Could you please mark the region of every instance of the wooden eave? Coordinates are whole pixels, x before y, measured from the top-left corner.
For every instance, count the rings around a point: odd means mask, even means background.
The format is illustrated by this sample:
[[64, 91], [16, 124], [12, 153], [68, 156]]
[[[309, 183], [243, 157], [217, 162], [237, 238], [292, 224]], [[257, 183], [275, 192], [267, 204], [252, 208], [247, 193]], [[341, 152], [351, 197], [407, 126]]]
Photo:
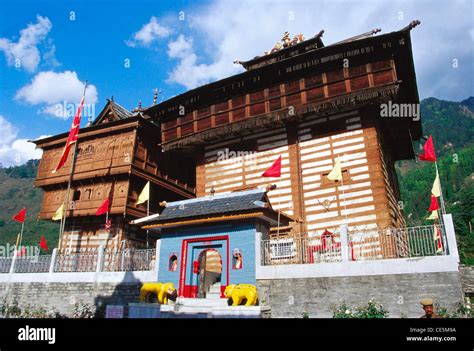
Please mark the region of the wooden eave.
[[[160, 134], [160, 128], [154, 124], [139, 116], [133, 116], [126, 119], [105, 123], [79, 129], [78, 141], [83, 141], [118, 133], [139, 128], [146, 134], [158, 138]], [[63, 147], [67, 140], [69, 132], [65, 132], [57, 135], [37, 140], [30, 141], [38, 146], [37, 147], [44, 149], [58, 147]]]
[[[182, 226], [196, 225], [201, 224], [217, 222], [228, 221], [257, 218], [264, 220], [269, 218], [276, 222], [278, 215], [277, 213], [263, 207], [261, 210], [254, 210], [246, 212], [230, 214], [225, 214], [207, 217], [189, 218], [180, 219], [175, 221], [171, 220], [160, 223], [158, 218], [154, 223], [141, 226], [142, 229], [158, 229]], [[285, 225], [294, 220], [291, 216], [280, 212], [280, 222]]]
[[365, 105], [377, 101], [382, 102], [394, 97], [400, 88], [396, 83], [367, 89], [360, 91], [318, 101], [295, 107], [293, 116], [288, 113], [288, 108], [284, 108], [257, 116], [189, 135], [162, 144], [163, 151], [168, 151], [181, 148], [190, 148], [201, 147], [210, 142], [216, 141], [227, 135], [250, 135], [260, 130], [271, 129], [282, 126], [286, 123], [291, 121], [304, 119], [307, 115], [311, 115], [317, 113], [322, 116], [328, 116], [353, 110], [355, 108], [361, 108]]
[[[410, 30], [406, 29], [399, 31], [323, 47], [270, 64], [235, 75], [191, 90], [144, 110], [147, 115], [161, 123], [178, 118], [179, 107], [182, 106], [188, 111], [196, 110], [236, 96], [260, 90], [272, 85], [300, 78], [308, 74], [323, 73], [335, 68], [340, 68], [341, 59], [325, 62], [304, 70], [287, 72], [285, 68], [289, 62], [294, 65], [313, 60], [338, 54], [342, 52], [357, 50], [369, 46], [376, 46], [380, 51], [362, 54], [351, 59], [351, 65], [355, 66], [362, 63], [370, 63], [381, 59], [394, 58], [396, 62], [404, 66], [403, 73], [399, 79], [403, 80], [402, 89], [407, 89], [406, 98], [413, 103], [419, 101], [416, 85], [416, 78], [411, 49]], [[380, 49], [385, 42], [398, 42], [406, 39], [405, 49], [388, 48]]]

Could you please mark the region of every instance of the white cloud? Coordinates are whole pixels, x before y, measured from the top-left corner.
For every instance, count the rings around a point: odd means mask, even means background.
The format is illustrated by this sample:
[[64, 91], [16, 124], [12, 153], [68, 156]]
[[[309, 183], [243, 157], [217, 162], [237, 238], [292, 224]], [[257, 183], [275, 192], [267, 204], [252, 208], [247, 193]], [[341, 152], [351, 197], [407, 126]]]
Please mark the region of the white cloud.
[[[30, 83], [17, 91], [15, 98], [28, 104], [33, 105], [43, 105], [38, 112], [48, 114], [58, 118], [66, 119], [72, 116], [75, 110], [75, 105], [79, 103], [82, 97], [84, 87], [84, 83], [78, 79], [76, 72], [72, 71], [57, 72], [49, 71], [37, 73]], [[88, 85], [86, 90], [84, 116], [89, 117], [94, 117], [95, 109], [95, 105], [98, 100], [96, 87], [93, 85]]]
[[[186, 31], [186, 36], [175, 38], [168, 43], [168, 56], [177, 63], [169, 73], [167, 82], [180, 84], [188, 89], [241, 72], [242, 68], [233, 64], [234, 59], [248, 60], [272, 48], [275, 43], [281, 39], [283, 33], [288, 30], [291, 35], [303, 33], [308, 39], [325, 28], [323, 40], [326, 45], [363, 33], [375, 28], [382, 28], [382, 34], [401, 29], [414, 19], [420, 19], [421, 25], [412, 31], [412, 45], [420, 97], [436, 96], [442, 98], [458, 100], [474, 93], [470, 77], [474, 76], [473, 55], [472, 2], [468, 0], [452, 2], [438, 0], [430, 2], [408, 2], [403, 0], [385, 1], [324, 1], [297, 3], [293, 1], [258, 2], [247, 0], [213, 0], [205, 6], [187, 9], [187, 21], [192, 32]], [[459, 60], [459, 67], [454, 69], [452, 63], [453, 59]], [[444, 14], [440, 22], [439, 13]]]
[[133, 39], [126, 41], [126, 44], [131, 47], [138, 47], [142, 46], [144, 47], [148, 47], [159, 39], [169, 36], [171, 32], [169, 28], [165, 26], [159, 24], [156, 17], [152, 16], [150, 20], [147, 24], [143, 25], [141, 29], [133, 35]]
[[168, 51], [167, 53], [169, 57], [174, 58], [184, 58], [190, 54], [192, 54], [193, 41], [192, 38], [187, 38], [182, 34], [181, 33], [175, 41], [170, 41], [168, 44]]
[[8, 65], [11, 66], [19, 64], [19, 68], [23, 68], [28, 71], [31, 72], [35, 71], [41, 61], [39, 48], [38, 50], [37, 45], [46, 38], [52, 27], [51, 21], [48, 18], [37, 15], [37, 22], [34, 24], [31, 23], [25, 28], [20, 31], [20, 36], [17, 42], [11, 40], [6, 38], [0, 38], [0, 51], [4, 52]]
[[[36, 149], [36, 145], [25, 139], [17, 139], [18, 129], [15, 127], [0, 114], [0, 162], [3, 167], [7, 167], [11, 166], [20, 165], [31, 159], [40, 159], [42, 154], [41, 149]], [[47, 136], [42, 136], [37, 139], [46, 137]]]

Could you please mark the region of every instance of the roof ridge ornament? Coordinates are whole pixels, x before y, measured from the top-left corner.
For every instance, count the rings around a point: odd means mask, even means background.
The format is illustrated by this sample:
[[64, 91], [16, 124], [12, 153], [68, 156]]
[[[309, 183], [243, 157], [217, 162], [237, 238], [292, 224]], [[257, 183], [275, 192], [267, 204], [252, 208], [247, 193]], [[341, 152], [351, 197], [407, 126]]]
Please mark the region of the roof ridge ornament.
[[405, 27], [400, 30], [402, 31], [407, 30], [411, 30], [415, 28], [416, 27], [422, 23], [418, 20], [416, 19], [414, 20], [413, 20]]
[[[287, 31], [284, 32], [283, 36], [280, 41], [275, 44], [270, 50], [264, 52], [262, 56], [257, 56], [250, 60], [244, 61], [237, 59], [234, 60], [233, 63], [242, 65], [246, 70], [249, 70], [249, 64], [257, 60], [266, 60], [266, 56], [271, 55], [281, 50], [293, 47], [293, 46], [298, 47], [298, 54], [306, 51], [324, 47], [324, 45], [321, 40], [324, 30], [322, 30], [317, 34], [308, 40], [309, 45], [308, 48], [302, 49], [299, 44], [307, 41], [303, 34], [297, 34], [291, 39], [290, 33]], [[271, 57], [268, 58], [270, 61]]]

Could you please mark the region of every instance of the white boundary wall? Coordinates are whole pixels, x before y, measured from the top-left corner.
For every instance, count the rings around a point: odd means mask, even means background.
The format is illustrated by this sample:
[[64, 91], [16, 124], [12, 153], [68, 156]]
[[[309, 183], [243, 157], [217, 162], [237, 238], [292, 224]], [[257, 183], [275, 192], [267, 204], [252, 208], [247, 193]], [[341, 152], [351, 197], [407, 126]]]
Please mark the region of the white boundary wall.
[[[395, 274], [431, 273], [440, 272], [458, 272], [459, 268], [459, 257], [451, 214], [445, 214], [443, 218], [445, 226], [446, 239], [448, 248], [447, 254], [442, 256], [431, 256], [411, 258], [402, 258], [381, 260], [355, 261], [350, 261], [346, 258], [341, 262], [334, 263], [278, 265], [262, 266], [261, 263], [260, 254], [256, 255], [256, 280], [263, 280], [305, 278], [332, 277], [363, 276]], [[341, 240], [341, 244], [346, 246], [342, 248], [342, 252], [347, 252], [347, 240]], [[256, 252], [260, 253], [260, 240], [256, 240]], [[341, 230], [341, 238], [345, 231]]]

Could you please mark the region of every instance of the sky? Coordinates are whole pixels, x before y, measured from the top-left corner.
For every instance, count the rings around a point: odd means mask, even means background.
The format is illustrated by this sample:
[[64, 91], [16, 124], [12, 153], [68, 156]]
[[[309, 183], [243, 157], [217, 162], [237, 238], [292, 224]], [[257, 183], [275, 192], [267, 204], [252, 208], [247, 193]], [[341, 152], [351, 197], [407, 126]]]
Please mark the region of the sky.
[[273, 1], [229, 0], [183, 1], [178, 0], [142, 1], [101, 0], [89, 1], [0, 0], [0, 162], [3, 167], [21, 164], [32, 158], [40, 158], [42, 153], [27, 141], [68, 131], [76, 105], [80, 102], [84, 85], [87, 80], [85, 115], [82, 120], [82, 126], [99, 113], [110, 97], [130, 111], [139, 105], [146, 107], [152, 105], [154, 88], [160, 91], [158, 101], [165, 100], [195, 87], [239, 73], [243, 68], [233, 64], [234, 59], [248, 60], [272, 48], [286, 30], [292, 35], [303, 33], [308, 39], [324, 28], [323, 42], [327, 45], [376, 28], [382, 28], [381, 34], [401, 29], [414, 19], [420, 20], [422, 24], [412, 31], [412, 44], [420, 98], [434, 97], [445, 100], [460, 101], [474, 95], [474, 5], [472, 0], [391, 1], [379, 0], [350, 1], [292, 0]]

